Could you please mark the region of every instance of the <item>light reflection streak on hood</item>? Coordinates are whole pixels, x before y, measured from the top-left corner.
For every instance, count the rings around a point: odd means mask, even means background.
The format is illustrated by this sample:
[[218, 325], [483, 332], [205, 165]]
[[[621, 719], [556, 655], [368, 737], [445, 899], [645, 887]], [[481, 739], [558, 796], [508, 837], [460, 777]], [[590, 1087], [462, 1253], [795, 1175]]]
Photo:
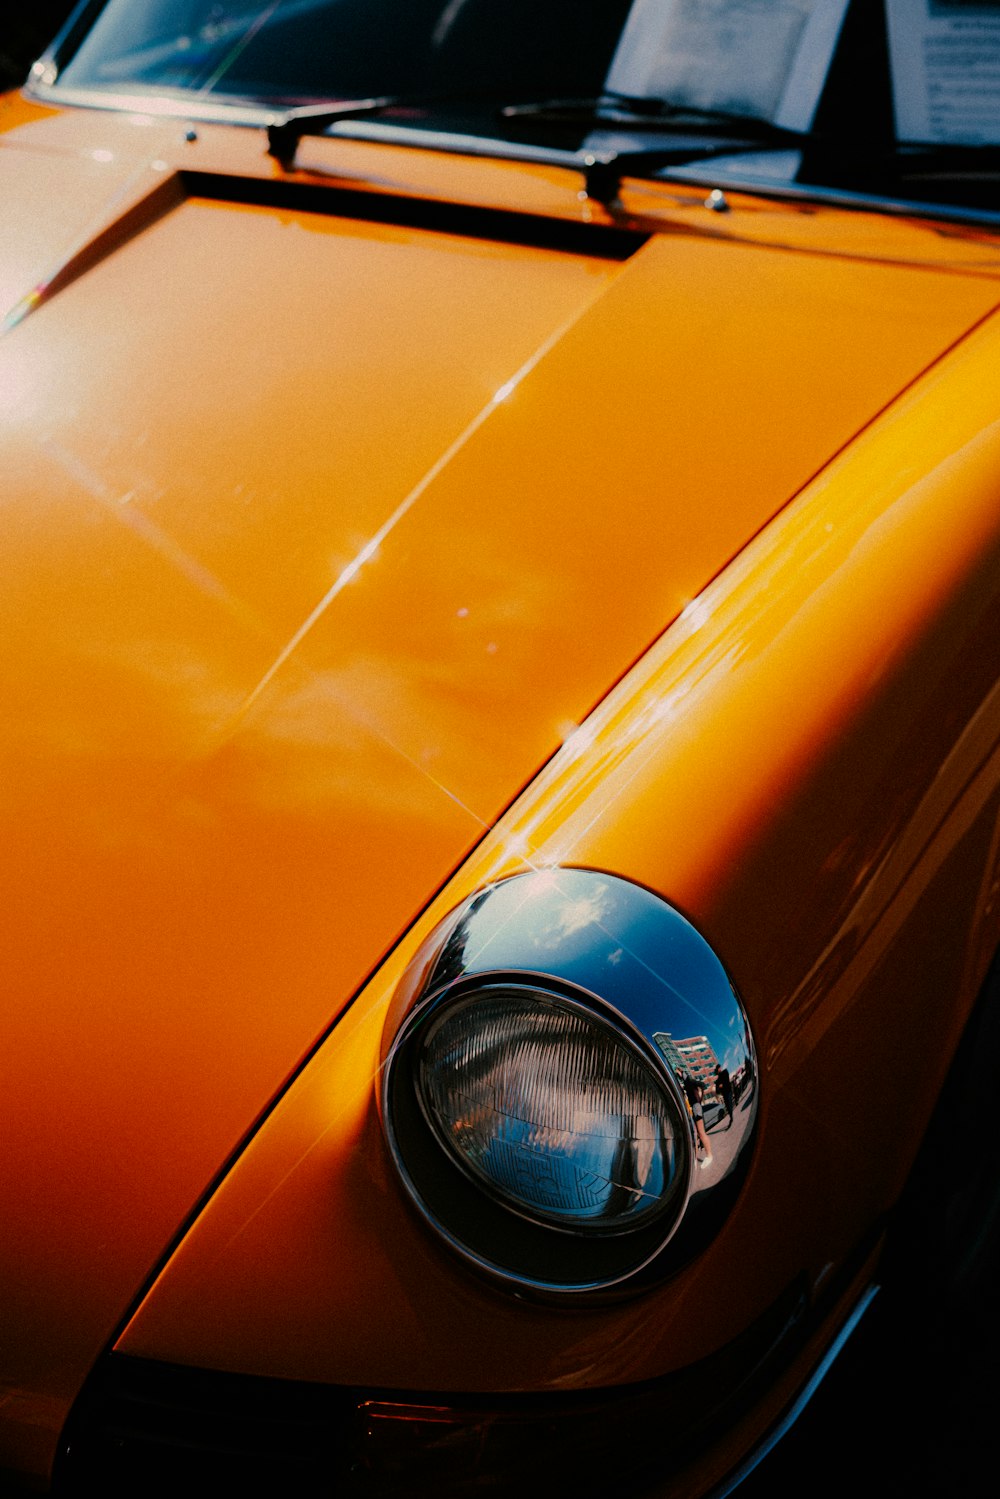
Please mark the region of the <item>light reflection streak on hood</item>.
[[380, 547], [453, 459], [488, 420], [499, 404], [508, 401], [519, 385], [563, 338], [570, 328], [579, 321], [587, 309], [579, 309], [547, 338], [515, 374], [493, 395], [405, 497], [355, 557], [341, 572], [331, 587], [295, 632], [247, 697], [241, 709], [241, 716], [246, 714], [344, 589], [357, 578], [363, 567], [375, 557]]

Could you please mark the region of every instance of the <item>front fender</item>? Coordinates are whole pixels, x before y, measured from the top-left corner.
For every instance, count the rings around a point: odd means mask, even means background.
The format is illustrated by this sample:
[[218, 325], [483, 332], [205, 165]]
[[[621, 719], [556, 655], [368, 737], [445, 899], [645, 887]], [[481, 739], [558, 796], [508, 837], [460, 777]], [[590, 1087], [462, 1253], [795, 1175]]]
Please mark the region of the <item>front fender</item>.
[[[1000, 327], [994, 318], [901, 400], [822, 474], [703, 592], [556, 756], [435, 899], [312, 1056], [179, 1244], [117, 1342], [123, 1353], [268, 1376], [420, 1390], [581, 1390], [662, 1376], [710, 1355], [752, 1324], [799, 1276], [813, 1295], [897, 1199], [997, 937], [1000, 698], [1000, 427], [993, 414]], [[383, 1021], [405, 970], [435, 925], [473, 891], [520, 870], [568, 863], [611, 871], [662, 893], [707, 937], [740, 988], [758, 1041], [761, 1097], [758, 1148], [743, 1196], [713, 1243], [675, 1278], [619, 1306], [558, 1311], [517, 1301], [480, 1282], [426, 1234], [405, 1203], [378, 1128], [375, 1105]]]

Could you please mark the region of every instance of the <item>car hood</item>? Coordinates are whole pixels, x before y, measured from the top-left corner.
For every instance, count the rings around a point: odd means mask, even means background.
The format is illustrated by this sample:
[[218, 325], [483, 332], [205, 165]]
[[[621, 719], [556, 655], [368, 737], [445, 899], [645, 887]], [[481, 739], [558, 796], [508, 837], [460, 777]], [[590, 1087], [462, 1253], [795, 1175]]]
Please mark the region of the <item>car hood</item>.
[[543, 215], [491, 220], [451, 204], [446, 218], [384, 190], [365, 198], [320, 185], [305, 197], [274, 196], [158, 158], [122, 221], [123, 179], [62, 204], [48, 244], [28, 208], [37, 159], [4, 137], [13, 203], [5, 277], [20, 298], [50, 268], [68, 265], [1, 340], [4, 718], [2, 722], [4, 1227], [0, 1265], [5, 1294], [0, 1373], [15, 1461], [54, 1430], [92, 1362], [219, 1171], [376, 964], [513, 797], [664, 627], [818, 469], [995, 303], [987, 281], [646, 228], [611, 242], [554, 232]]

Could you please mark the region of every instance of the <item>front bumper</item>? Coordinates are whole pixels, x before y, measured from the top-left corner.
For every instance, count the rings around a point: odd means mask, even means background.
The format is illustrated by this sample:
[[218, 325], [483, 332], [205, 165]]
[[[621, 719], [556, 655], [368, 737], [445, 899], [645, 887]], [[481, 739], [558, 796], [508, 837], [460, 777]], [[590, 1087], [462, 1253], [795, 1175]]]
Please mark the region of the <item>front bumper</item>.
[[605, 1487], [619, 1495], [727, 1493], [774, 1442], [802, 1407], [871, 1296], [866, 1275], [811, 1308], [802, 1286], [792, 1286], [759, 1320], [721, 1351], [665, 1378], [603, 1391], [482, 1396], [342, 1388], [180, 1367], [111, 1353], [98, 1366], [79, 1399], [67, 1428], [54, 1479], [54, 1493], [71, 1496], [94, 1490], [105, 1496], [247, 1490], [366, 1499], [389, 1495], [454, 1499], [474, 1492], [531, 1498], [575, 1485], [591, 1493]]

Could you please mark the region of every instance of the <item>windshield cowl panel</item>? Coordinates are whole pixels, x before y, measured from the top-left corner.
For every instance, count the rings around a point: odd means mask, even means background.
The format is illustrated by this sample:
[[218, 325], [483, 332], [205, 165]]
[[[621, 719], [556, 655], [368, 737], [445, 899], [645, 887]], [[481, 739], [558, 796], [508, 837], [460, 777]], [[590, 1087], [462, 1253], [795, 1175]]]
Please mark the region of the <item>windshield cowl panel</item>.
[[[881, 6], [844, 3], [842, 25], [812, 62], [819, 79], [805, 105], [793, 85], [804, 43], [778, 24], [715, 5], [716, 28], [664, 0], [228, 0], [112, 0], [83, 10], [33, 70], [29, 88], [43, 100], [279, 130], [276, 158], [285, 170], [297, 165], [303, 137], [329, 133], [486, 157], [580, 165], [590, 155], [602, 166], [585, 184], [591, 199], [613, 207], [624, 179], [688, 174], [700, 183], [905, 212], [911, 205], [946, 220], [1000, 225], [1000, 132], [973, 120], [964, 137], [953, 122], [943, 136], [932, 111], [924, 122], [928, 139], [912, 136], [916, 82], [903, 80]], [[733, 35], [753, 26], [769, 28], [736, 64]], [[989, 75], [1000, 40], [1000, 21], [981, 46], [980, 71]], [[773, 53], [784, 46], [791, 61], [784, 83]], [[687, 55], [695, 29], [707, 53]]]
[[[676, 233], [867, 260], [943, 267], [990, 276], [1000, 276], [1000, 248], [994, 235], [975, 227], [901, 215], [887, 216], [819, 204], [815, 197], [761, 196], [749, 180], [729, 184], [708, 161], [685, 180], [624, 177], [613, 212], [583, 196], [584, 179], [579, 158], [513, 159], [469, 138], [449, 138], [447, 151], [423, 135], [377, 121], [340, 126], [336, 135], [302, 142], [293, 174], [287, 174], [266, 152], [265, 132], [115, 109], [50, 109], [22, 96], [7, 97], [2, 118], [11, 227], [5, 258], [0, 315], [60, 271], [66, 256], [121, 219], [130, 207], [175, 179], [182, 196], [202, 174], [228, 176], [234, 192], [256, 193], [281, 184], [324, 196], [348, 189], [377, 196], [485, 209], [593, 228], [614, 225], [627, 232]], [[723, 212], [713, 188], [724, 185]]]

